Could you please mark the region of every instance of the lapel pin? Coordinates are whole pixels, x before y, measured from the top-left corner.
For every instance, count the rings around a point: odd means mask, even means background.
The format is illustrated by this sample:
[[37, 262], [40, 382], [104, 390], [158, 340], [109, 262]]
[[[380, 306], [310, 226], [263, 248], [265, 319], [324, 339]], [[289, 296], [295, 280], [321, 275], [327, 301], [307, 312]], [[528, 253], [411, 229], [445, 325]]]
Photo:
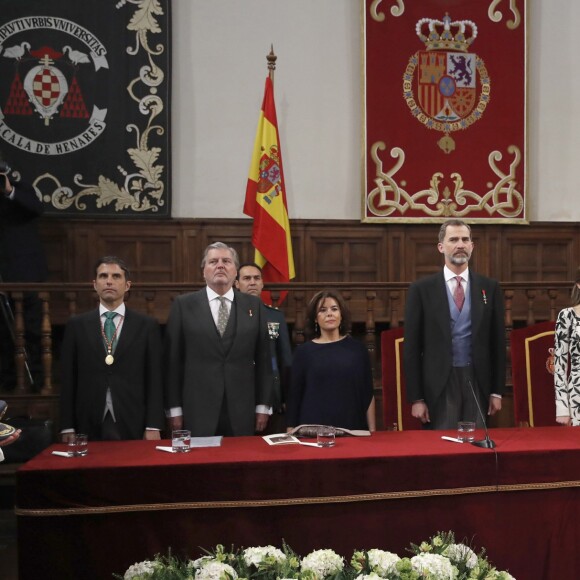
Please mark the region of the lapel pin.
[[253, 313], [252, 309], [248, 309], [250, 310], [248, 312], [250, 317], [254, 316], [253, 315]]
[[482, 291], [482, 295], [484, 304], [487, 304], [487, 297], [486, 292], [483, 288]]

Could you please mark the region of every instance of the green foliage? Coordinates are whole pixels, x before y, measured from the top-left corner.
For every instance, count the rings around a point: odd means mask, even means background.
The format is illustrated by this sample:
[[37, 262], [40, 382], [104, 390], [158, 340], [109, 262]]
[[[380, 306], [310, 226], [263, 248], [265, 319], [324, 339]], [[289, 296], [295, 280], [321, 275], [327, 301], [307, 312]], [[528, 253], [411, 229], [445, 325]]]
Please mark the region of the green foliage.
[[500, 572], [488, 561], [484, 548], [476, 553], [467, 540], [457, 544], [453, 532], [440, 532], [419, 544], [411, 544], [408, 550], [413, 556], [401, 558], [393, 553], [378, 549], [355, 550], [348, 564], [343, 566], [344, 559], [331, 550], [315, 550], [302, 559], [284, 541], [281, 550], [272, 546], [236, 549], [233, 545], [227, 552], [221, 543], [212, 550], [203, 550], [205, 555], [194, 561], [180, 559], [172, 555], [170, 550], [167, 556], [156, 555], [154, 560], [134, 564], [122, 575], [113, 575], [120, 580], [362, 580], [437, 580], [453, 578], [457, 580], [516, 580], [507, 572]]

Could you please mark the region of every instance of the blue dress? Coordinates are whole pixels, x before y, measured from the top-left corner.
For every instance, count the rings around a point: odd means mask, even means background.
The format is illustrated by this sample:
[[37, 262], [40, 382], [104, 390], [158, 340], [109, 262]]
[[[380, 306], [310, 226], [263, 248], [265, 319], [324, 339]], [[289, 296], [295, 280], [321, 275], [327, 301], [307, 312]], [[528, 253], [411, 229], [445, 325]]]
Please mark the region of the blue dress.
[[364, 345], [348, 335], [344, 339], [330, 343], [321, 343], [309, 342], [299, 347], [294, 353], [287, 410], [287, 424], [292, 427], [302, 424], [322, 424], [351, 429], [368, 429], [366, 413], [373, 396], [372, 373], [368, 351]]

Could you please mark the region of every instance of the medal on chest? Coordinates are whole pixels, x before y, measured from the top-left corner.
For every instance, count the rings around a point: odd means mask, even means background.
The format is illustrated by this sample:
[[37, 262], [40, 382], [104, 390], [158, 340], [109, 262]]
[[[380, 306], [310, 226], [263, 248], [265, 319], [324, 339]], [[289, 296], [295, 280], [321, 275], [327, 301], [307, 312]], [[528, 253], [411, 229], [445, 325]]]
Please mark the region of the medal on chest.
[[118, 326], [115, 327], [115, 330], [110, 340], [108, 338], [104, 330], [104, 326], [101, 324], [101, 333], [105, 346], [107, 353], [105, 357], [105, 361], [106, 365], [111, 366], [115, 360], [113, 354], [113, 346], [123, 320], [122, 316]]

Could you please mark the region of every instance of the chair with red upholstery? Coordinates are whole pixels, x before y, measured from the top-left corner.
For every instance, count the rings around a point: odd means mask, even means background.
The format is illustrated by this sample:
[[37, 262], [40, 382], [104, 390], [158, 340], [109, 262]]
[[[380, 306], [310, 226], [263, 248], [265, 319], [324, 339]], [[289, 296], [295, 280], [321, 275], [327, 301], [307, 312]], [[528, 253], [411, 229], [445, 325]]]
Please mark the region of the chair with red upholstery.
[[516, 329], [511, 332], [511, 355], [515, 426], [556, 426], [555, 396], [553, 371], [554, 336], [555, 321], [547, 321], [520, 329]]
[[396, 425], [398, 430], [413, 430], [422, 428], [421, 422], [417, 419], [413, 418], [411, 414], [411, 404], [407, 403], [403, 362], [403, 352], [404, 332], [402, 326], [381, 332], [381, 355], [382, 377], [383, 409], [383, 420], [385, 429], [392, 429]]

